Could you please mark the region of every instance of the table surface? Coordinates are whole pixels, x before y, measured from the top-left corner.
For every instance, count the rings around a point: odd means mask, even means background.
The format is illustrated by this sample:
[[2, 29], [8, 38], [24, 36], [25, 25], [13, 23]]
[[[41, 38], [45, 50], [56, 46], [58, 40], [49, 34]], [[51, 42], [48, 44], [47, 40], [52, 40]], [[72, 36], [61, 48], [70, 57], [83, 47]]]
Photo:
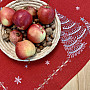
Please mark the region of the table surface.
[[78, 74], [73, 77], [63, 88], [62, 90], [90, 90], [90, 59], [89, 61]]

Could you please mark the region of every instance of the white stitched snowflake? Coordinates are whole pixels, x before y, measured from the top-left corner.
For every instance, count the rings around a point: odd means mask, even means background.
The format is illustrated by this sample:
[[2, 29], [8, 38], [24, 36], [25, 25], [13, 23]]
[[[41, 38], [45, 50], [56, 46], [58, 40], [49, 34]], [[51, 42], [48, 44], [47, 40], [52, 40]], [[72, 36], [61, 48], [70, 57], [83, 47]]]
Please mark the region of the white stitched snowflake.
[[45, 61], [45, 64], [48, 65], [50, 64], [50, 61], [46, 60], [48, 61]]
[[25, 65], [26, 70], [28, 67], [28, 65]]
[[17, 79], [15, 76], [15, 81], [13, 81], [17, 83], [18, 86], [18, 83], [21, 83], [22, 78], [19, 78], [19, 75]]
[[80, 6], [79, 8], [77, 5], [76, 10], [80, 10]]
[[83, 21], [85, 20], [83, 16], [83, 18], [81, 17], [80, 16], [80, 20]]

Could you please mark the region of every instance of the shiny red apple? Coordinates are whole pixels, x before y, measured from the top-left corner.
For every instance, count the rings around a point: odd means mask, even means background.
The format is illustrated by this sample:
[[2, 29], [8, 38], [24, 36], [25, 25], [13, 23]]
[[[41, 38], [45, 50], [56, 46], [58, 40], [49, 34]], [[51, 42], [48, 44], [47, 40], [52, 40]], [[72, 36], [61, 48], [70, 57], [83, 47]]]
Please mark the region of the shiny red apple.
[[5, 26], [11, 26], [13, 24], [12, 19], [15, 12], [16, 11], [11, 8], [7, 7], [3, 7], [1, 11], [1, 23]]
[[12, 43], [15, 44], [20, 41], [22, 41], [22, 38], [23, 36], [21, 32], [17, 30], [14, 30], [10, 32], [10, 34], [9, 38]]
[[39, 43], [43, 41], [45, 39], [46, 33], [43, 27], [44, 26], [42, 26], [39, 24], [32, 24], [28, 30], [27, 33], [27, 38], [34, 43]]
[[29, 7], [26, 7], [26, 9], [31, 15], [35, 17], [37, 13], [35, 8], [31, 6], [27, 6]]
[[27, 10], [21, 9], [17, 11], [16, 11], [13, 17], [13, 23], [21, 30], [25, 30], [31, 25], [32, 21], [32, 16]]
[[37, 14], [38, 14], [38, 17], [41, 23], [44, 24], [50, 24], [54, 19], [55, 15], [55, 11], [51, 6], [47, 5], [44, 5], [40, 7]]
[[15, 49], [16, 55], [17, 55], [19, 59], [23, 59], [23, 60], [29, 57], [34, 55], [36, 53], [36, 49], [34, 44], [30, 41], [28, 40], [23, 40], [25, 41], [17, 42]]

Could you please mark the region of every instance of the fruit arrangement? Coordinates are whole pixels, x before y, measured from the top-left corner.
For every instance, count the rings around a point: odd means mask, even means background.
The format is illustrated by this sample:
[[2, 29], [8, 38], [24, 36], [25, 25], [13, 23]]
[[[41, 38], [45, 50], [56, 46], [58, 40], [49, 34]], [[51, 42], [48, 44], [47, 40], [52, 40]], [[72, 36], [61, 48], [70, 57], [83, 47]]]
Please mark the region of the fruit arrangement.
[[43, 5], [38, 9], [33, 8], [35, 7], [29, 6], [22, 8], [24, 9], [15, 10], [11, 8], [7, 7], [3, 7], [1, 11], [0, 12], [0, 21], [3, 26], [4, 29], [6, 33], [4, 33], [2, 37], [5, 42], [12, 42], [15, 46], [15, 52], [18, 58], [23, 60], [28, 58], [29, 57], [34, 56], [36, 54], [41, 52], [44, 48], [44, 47], [51, 46], [52, 44], [52, 42], [54, 38], [55, 22], [55, 12], [53, 8], [51, 6], [47, 5]]

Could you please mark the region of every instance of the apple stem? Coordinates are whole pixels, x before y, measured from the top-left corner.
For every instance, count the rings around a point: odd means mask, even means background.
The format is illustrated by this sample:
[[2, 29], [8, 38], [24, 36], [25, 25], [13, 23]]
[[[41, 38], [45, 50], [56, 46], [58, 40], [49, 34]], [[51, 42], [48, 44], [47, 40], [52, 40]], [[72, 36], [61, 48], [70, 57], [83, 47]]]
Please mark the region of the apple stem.
[[44, 28], [40, 28], [41, 32], [43, 29]]
[[16, 33], [16, 34], [19, 38], [20, 34], [20, 33]]
[[51, 8], [48, 6], [46, 6], [46, 8]]
[[43, 34], [43, 28], [40, 28], [40, 29]]

